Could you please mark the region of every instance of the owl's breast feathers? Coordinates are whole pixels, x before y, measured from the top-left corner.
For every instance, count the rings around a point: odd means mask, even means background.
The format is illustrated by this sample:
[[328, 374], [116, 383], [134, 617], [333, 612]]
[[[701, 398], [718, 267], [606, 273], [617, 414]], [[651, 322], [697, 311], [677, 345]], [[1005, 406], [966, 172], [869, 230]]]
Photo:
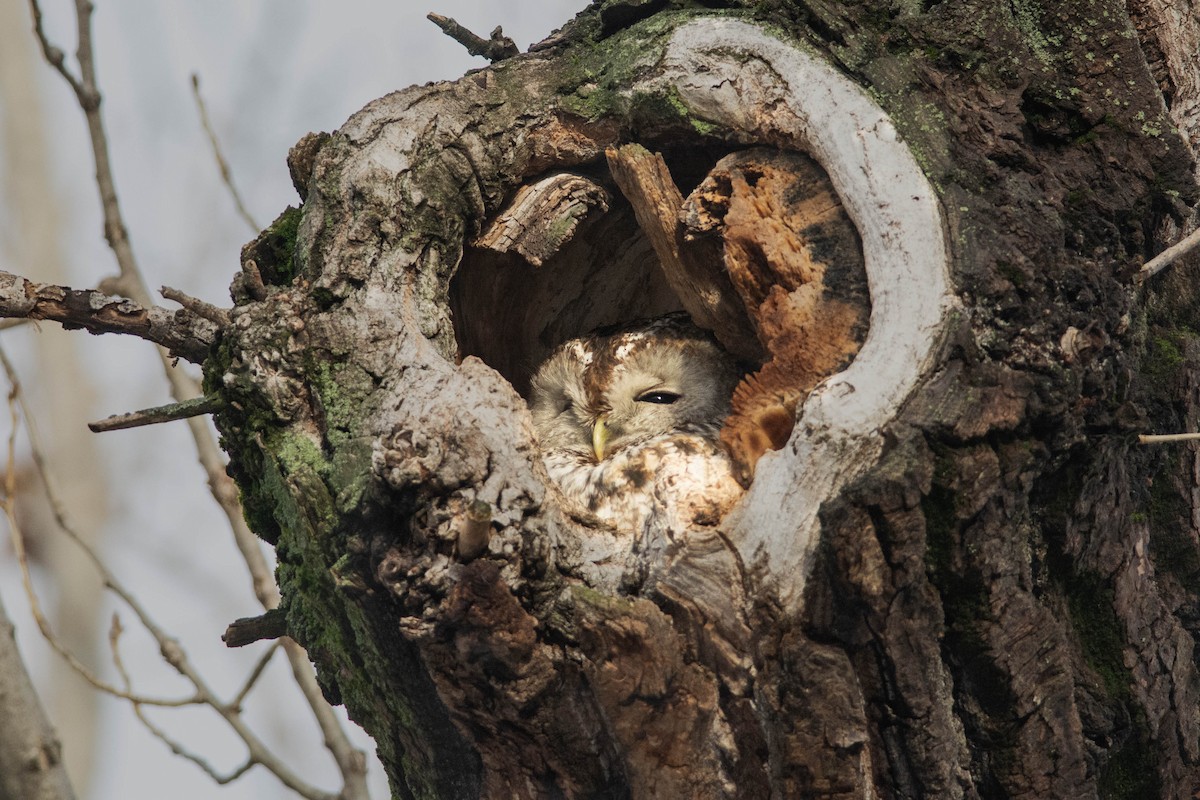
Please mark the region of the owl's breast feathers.
[[581, 511], [611, 525], [619, 531], [636, 535], [655, 534], [681, 538], [694, 525], [715, 525], [743, 492], [734, 477], [733, 466], [725, 450], [710, 433], [675, 432], [625, 448], [598, 463], [588, 454], [563, 450], [546, 453], [544, 459], [549, 475], [560, 487], [564, 496]]

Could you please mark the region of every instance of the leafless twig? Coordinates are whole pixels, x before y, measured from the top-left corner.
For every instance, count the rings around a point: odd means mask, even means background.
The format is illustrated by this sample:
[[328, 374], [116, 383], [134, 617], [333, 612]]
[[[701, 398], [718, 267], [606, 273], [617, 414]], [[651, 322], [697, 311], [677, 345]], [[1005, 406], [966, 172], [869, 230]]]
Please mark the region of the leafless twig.
[[518, 55], [520, 50], [512, 39], [503, 35], [502, 27], [498, 26], [493, 30], [489, 39], [485, 39], [467, 29], [452, 18], [430, 12], [426, 17], [439, 27], [448, 36], [463, 45], [471, 55], [484, 57], [493, 63]]
[[[20, 386], [6, 353], [0, 347], [0, 363], [7, 375], [10, 386], [8, 397], [11, 427], [7, 442], [7, 457], [4, 490], [3, 509], [9, 525], [11, 542], [17, 559], [32, 615], [43, 637], [77, 674], [95, 688], [116, 697], [146, 705], [176, 707], [201, 704], [202, 700], [196, 694], [180, 699], [158, 698], [133, 694], [103, 680], [76, 658], [57, 636], [49, 624], [33, 586], [23, 534], [17, 520], [15, 511], [16, 489], [15, 442], [20, 426], [18, 408], [23, 402]], [[73, 530], [63, 525], [62, 510], [56, 495], [50, 495], [50, 505], [56, 520], [94, 561], [94, 554], [86, 544], [74, 534]], [[42, 467], [40, 449], [34, 444], [35, 462], [40, 471]]]
[[[136, 717], [153, 736], [166, 744], [173, 753], [195, 764], [220, 786], [231, 783], [251, 768], [255, 762], [249, 758], [237, 769], [229, 773], [220, 773], [205, 759], [187, 748], [154, 723], [146, 714], [142, 705], [135, 702], [133, 708]], [[120, 653], [119, 640], [124, 630], [118, 615], [114, 613], [109, 632], [109, 642], [113, 663], [128, 691], [131, 687], [131, 679]]]
[[[99, 689], [131, 702], [140, 719], [153, 729], [140, 707], [144, 705], [167, 706], [206, 704], [221, 716], [246, 747], [250, 764], [260, 764], [270, 771], [286, 786], [309, 800], [337, 800], [339, 796], [316, 789], [299, 778], [286, 763], [272, 753], [242, 719], [240, 704], [223, 703], [191, 663], [183, 647], [151, 618], [147, 610], [124, 586], [106, 566], [95, 551], [69, 524], [46, 467], [40, 441], [25, 404], [18, 379], [4, 351], [0, 347], [0, 362], [10, 381], [9, 405], [12, 426], [8, 442], [8, 467], [5, 479], [4, 511], [7, 517], [30, 603], [43, 636], [82, 676]], [[23, 540], [15, 515], [15, 437], [19, 428], [20, 416], [24, 417], [34, 461], [46, 490], [48, 501], [57, 525], [83, 552], [100, 576], [105, 587], [114, 593], [134, 614], [142, 626], [156, 641], [163, 659], [193, 686], [195, 695], [180, 701], [162, 701], [156, 698], [146, 698], [100, 681], [57, 640], [45, 619], [33, 589]], [[163, 738], [173, 750], [194, 762], [197, 758], [167, 738]], [[129, 686], [124, 668], [117, 657], [116, 666]]]
[[1136, 281], [1141, 282], [1154, 275], [1188, 253], [1200, 246], [1200, 228], [1198, 228], [1175, 244], [1169, 247], [1143, 265], [1137, 274]]
[[191, 78], [192, 92], [200, 117], [203, 128], [209, 140], [222, 180], [228, 189], [239, 214], [248, 225], [252, 233], [257, 234], [261, 229], [247, 209], [234, 183], [232, 173], [226, 160], [223, 155], [219, 141], [211, 124], [207, 109], [200, 91], [198, 74], [192, 73]]
[[280, 642], [274, 641], [264, 651], [241, 688], [229, 705], [234, 708], [240, 709], [249, 693], [254, 687], [272, 658], [279, 648]]
[[164, 298], [174, 301], [198, 316], [207, 319], [222, 328], [228, 327], [231, 323], [232, 319], [229, 311], [193, 297], [171, 287], [164, 286], [159, 289]]
[[88, 425], [90, 430], [98, 433], [164, 423], [217, 412], [225, 406], [225, 401], [219, 395], [213, 394], [178, 403], [111, 416]]

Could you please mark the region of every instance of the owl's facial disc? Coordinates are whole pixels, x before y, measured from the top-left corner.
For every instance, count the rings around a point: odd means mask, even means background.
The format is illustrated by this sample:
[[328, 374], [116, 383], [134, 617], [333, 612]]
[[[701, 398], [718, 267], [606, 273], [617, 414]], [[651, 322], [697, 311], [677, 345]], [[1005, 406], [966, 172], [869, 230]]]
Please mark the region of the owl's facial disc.
[[[663, 432], [669, 429], [666, 425], [673, 419], [673, 414], [666, 407], [674, 404], [684, 396], [676, 391], [655, 387], [634, 394], [634, 403], [618, 403], [616, 408], [599, 414], [591, 426], [591, 436], [593, 451], [598, 461], [602, 461], [611, 450], [618, 449], [630, 432], [661, 427]], [[614, 442], [617, 446], [610, 448]]]

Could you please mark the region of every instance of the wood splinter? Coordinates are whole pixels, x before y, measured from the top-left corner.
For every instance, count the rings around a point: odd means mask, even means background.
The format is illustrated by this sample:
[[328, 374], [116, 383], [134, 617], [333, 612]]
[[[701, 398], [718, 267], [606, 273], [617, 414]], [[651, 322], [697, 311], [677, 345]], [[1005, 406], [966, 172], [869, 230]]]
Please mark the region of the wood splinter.
[[225, 401], [215, 393], [185, 401], [108, 417], [102, 420], [88, 424], [90, 431], [97, 433], [163, 423], [213, 413], [225, 407]]
[[1157, 435], [1149, 434], [1142, 434], [1138, 436], [1138, 444], [1153, 444], [1168, 443], [1200, 440], [1200, 433], [1178, 433], [1176, 434], [1161, 434]]
[[512, 39], [504, 35], [501, 26], [497, 26], [492, 32], [489, 39], [485, 39], [467, 29], [452, 18], [431, 12], [426, 17], [439, 27], [447, 35], [464, 46], [471, 55], [481, 56], [493, 63], [519, 55], [520, 50]]
[[652, 244], [667, 282], [696, 324], [712, 332], [724, 347], [740, 359], [750, 362], [761, 362], [764, 352], [751, 324], [745, 308], [725, 273], [719, 249], [692, 258], [699, 248], [684, 253], [679, 245], [682, 229], [679, 218], [684, 199], [674, 182], [662, 157], [637, 144], [606, 149], [606, 158], [613, 178], [632, 206], [639, 226]]

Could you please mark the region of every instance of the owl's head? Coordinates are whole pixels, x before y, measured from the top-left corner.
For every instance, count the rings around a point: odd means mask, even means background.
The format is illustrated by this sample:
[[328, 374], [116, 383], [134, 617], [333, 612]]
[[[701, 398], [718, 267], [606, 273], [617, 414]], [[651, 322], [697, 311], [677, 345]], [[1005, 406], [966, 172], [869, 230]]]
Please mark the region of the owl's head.
[[544, 451], [565, 450], [599, 461], [625, 448], [665, 434], [686, 431], [715, 435], [728, 411], [730, 398], [740, 375], [735, 361], [705, 332], [694, 326], [684, 314], [673, 314], [614, 330], [602, 331], [564, 343], [551, 354], [532, 378], [530, 405], [539, 440]]

